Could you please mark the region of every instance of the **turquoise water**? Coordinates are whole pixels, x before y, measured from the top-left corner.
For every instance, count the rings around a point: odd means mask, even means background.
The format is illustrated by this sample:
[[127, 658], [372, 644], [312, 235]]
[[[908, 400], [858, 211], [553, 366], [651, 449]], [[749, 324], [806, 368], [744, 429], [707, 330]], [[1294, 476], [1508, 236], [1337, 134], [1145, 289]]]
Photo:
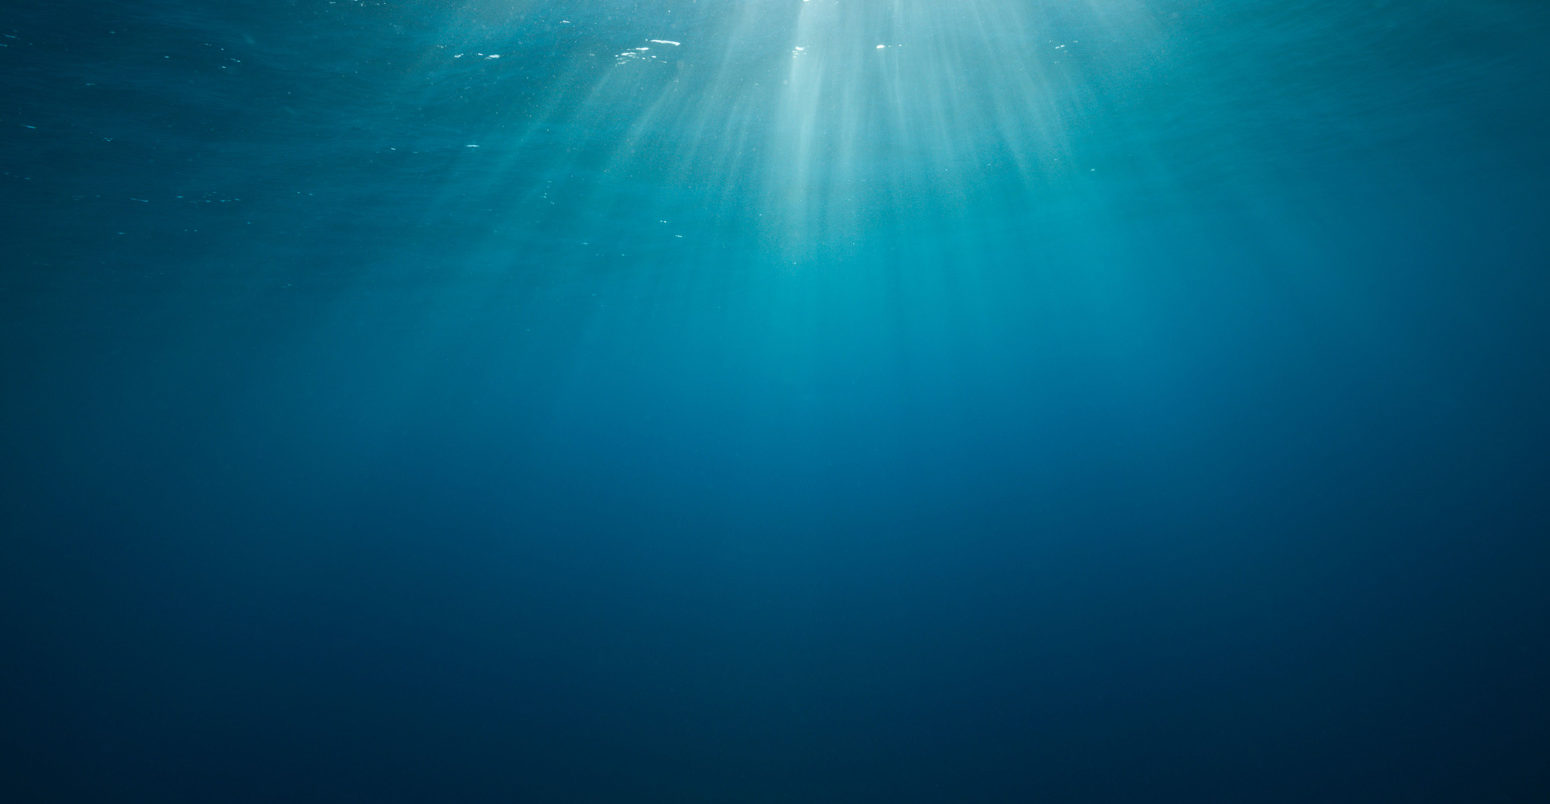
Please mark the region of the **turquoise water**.
[[1550, 10], [1529, 2], [722, 0], [24, 3], [0, 12], [0, 466], [9, 698], [9, 784], [24, 800], [954, 801], [1533, 801], [1550, 791], [1546, 572], [1550, 221]]

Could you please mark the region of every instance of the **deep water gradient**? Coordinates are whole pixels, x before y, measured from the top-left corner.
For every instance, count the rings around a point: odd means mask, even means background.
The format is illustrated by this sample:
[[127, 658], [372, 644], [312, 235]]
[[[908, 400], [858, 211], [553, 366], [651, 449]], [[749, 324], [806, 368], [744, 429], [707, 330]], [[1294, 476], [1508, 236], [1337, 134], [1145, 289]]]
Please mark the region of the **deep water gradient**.
[[1533, 802], [1550, 800], [1550, 46], [1550, 5], [1514, 0], [402, 0], [14, 0], [0, 9], [0, 241], [0, 799], [18, 802]]

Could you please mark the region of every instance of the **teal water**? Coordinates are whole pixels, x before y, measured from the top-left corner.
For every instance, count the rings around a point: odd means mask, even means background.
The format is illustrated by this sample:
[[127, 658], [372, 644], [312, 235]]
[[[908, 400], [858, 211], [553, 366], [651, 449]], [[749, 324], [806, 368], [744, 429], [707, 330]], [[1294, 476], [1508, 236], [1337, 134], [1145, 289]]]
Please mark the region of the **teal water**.
[[0, 12], [0, 512], [9, 788], [35, 801], [1535, 801], [1550, 791], [1548, 570], [1550, 219], [1550, 11], [1532, 2], [724, 0], [197, 3], [186, 1], [23, 3]]

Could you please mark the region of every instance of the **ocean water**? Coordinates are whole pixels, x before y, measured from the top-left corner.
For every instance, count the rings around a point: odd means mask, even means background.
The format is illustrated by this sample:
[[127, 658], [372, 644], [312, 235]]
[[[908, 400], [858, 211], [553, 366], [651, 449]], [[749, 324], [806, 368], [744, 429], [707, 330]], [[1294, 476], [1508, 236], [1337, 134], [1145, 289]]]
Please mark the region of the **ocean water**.
[[1003, 802], [1526, 802], [1550, 800], [1550, 154], [1550, 6], [1526, 0], [554, 0], [12, 1], [0, 9], [0, 438], [1, 798], [8, 801]]

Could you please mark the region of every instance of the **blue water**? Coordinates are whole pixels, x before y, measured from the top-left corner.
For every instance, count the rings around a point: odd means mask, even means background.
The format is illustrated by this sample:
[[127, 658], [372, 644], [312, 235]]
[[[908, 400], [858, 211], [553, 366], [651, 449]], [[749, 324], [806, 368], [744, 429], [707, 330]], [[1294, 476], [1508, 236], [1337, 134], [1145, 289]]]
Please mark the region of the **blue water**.
[[1550, 244], [1550, 5], [1518, 0], [1287, 0], [407, 0], [400, 2], [15, 1], [0, 9], [0, 678], [0, 797], [7, 801], [1010, 802], [1524, 802], [1550, 800]]

